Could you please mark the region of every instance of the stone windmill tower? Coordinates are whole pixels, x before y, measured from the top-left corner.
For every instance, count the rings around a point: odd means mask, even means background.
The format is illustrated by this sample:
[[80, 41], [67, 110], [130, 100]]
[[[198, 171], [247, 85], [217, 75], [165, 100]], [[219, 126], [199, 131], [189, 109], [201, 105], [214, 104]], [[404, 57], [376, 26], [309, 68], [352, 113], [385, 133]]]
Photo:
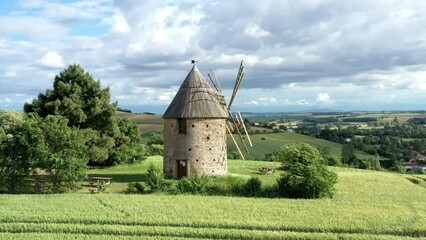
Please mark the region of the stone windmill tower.
[[164, 150], [163, 169], [165, 176], [177, 178], [193, 175], [219, 175], [227, 173], [227, 148], [226, 143], [227, 125], [227, 118], [230, 116], [222, 93], [214, 90], [203, 77], [193, 61], [194, 65], [186, 77], [179, 90], [164, 114]]

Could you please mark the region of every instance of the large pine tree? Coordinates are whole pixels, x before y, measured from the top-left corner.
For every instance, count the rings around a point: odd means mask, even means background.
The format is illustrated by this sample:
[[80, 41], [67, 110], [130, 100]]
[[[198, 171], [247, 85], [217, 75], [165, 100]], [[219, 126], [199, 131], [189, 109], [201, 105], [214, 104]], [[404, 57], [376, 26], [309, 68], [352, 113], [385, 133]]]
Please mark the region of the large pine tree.
[[[121, 156], [119, 162], [125, 162], [132, 161], [143, 158], [144, 150], [140, 142], [140, 135], [129, 137], [125, 129], [120, 128], [125, 124], [120, 124], [120, 120], [115, 116], [117, 104], [110, 102], [110, 93], [109, 88], [102, 89], [99, 81], [95, 81], [92, 75], [87, 72], [78, 64], [73, 64], [59, 73], [55, 78], [53, 85], [53, 89], [49, 89], [44, 93], [40, 93], [36, 99], [35, 98], [31, 104], [25, 103], [24, 108], [25, 113], [34, 112], [43, 118], [49, 115], [59, 115], [68, 119], [68, 125], [71, 127], [76, 127], [84, 131], [87, 141], [89, 160], [91, 165], [111, 165], [117, 163], [117, 154], [125, 154], [127, 156]], [[134, 151], [126, 151], [122, 153], [124, 146], [138, 149]], [[138, 128], [134, 125], [133, 129]]]

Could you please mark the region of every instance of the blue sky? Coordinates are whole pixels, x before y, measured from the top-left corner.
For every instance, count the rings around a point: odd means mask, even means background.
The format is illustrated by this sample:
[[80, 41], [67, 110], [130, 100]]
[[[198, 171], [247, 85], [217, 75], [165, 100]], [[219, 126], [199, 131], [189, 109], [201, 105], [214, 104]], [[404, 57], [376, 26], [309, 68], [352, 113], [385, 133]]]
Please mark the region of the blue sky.
[[231, 94], [240, 60], [245, 60], [245, 78], [234, 104], [235, 110], [259, 112], [283, 111], [301, 111], [311, 109], [350, 110], [414, 110], [425, 109], [426, 93], [426, 16], [422, 11], [426, 6], [426, 1], [369, 0], [243, 1], [178, 1], [96, 0], [74, 1], [45, 0], [17, 1], [1, 0], [0, 8], [0, 109], [22, 109], [23, 104], [52, 86], [54, 76], [70, 64], [79, 63], [106, 87], [110, 87], [113, 101], [118, 101], [120, 106], [139, 111], [149, 111], [161, 113], [165, 110], [191, 67], [190, 59], [198, 59], [198, 67], [204, 75], [213, 67], [227, 97]]

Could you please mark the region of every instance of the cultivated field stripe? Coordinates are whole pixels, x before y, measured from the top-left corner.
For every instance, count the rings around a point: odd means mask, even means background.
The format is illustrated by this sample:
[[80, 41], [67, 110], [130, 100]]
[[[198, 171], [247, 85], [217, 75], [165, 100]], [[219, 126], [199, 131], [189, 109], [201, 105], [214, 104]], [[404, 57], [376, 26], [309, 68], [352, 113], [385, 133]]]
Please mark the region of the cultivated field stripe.
[[[72, 221], [74, 220], [34, 221], [28, 220], [14, 221], [14, 220], [1, 220], [0, 232], [10, 232], [12, 228], [8, 228], [5, 226], [33, 226], [28, 229], [32, 229], [37, 227], [49, 229], [49, 226], [53, 226], [64, 227], [64, 229], [73, 229], [72, 226], [78, 226], [79, 230], [86, 234], [102, 234], [102, 232], [92, 232], [94, 228], [101, 229], [104, 227], [107, 229], [139, 228], [165, 229], [186, 230], [190, 229], [199, 231], [226, 232], [233, 232], [235, 231], [257, 233], [268, 233], [268, 234], [280, 232], [309, 233], [319, 233], [342, 234], [351, 235], [355, 234], [382, 235], [414, 237], [426, 237], [426, 229], [411, 229], [391, 231], [378, 230], [374, 231], [363, 229], [342, 229], [338, 228], [330, 229], [317, 228], [281, 227], [278, 226], [274, 228], [257, 226], [237, 225], [205, 224], [177, 224], [169, 223], [139, 222], [113, 221], [104, 222], [102, 221]], [[72, 231], [64, 233], [81, 233]], [[43, 231], [29, 231], [32, 232], [45, 232]], [[211, 236], [207, 236], [207, 238], [212, 238]], [[16, 232], [20, 232], [19, 228]], [[133, 235], [131, 234], [123, 234], [126, 235]]]
[[47, 225], [19, 224], [12, 224], [0, 225], [0, 238], [7, 237], [9, 239], [14, 238], [18, 239], [23, 236], [26, 238], [32, 235], [44, 240], [46, 236], [54, 239], [60, 236], [66, 236], [70, 239], [80, 238], [85, 239], [99, 239], [106, 237], [109, 239], [133, 239], [140, 236], [149, 237], [149, 239], [243, 239], [419, 239], [416, 238], [388, 235], [354, 234], [339, 234], [319, 232], [315, 233], [278, 231], [256, 231], [228, 229], [224, 231], [218, 231], [218, 229], [200, 229], [186, 228], [160, 227], [142, 227], [128, 226], [126, 227], [114, 225], [105, 226], [91, 226], [88, 228], [84, 225], [77, 225], [51, 224]]

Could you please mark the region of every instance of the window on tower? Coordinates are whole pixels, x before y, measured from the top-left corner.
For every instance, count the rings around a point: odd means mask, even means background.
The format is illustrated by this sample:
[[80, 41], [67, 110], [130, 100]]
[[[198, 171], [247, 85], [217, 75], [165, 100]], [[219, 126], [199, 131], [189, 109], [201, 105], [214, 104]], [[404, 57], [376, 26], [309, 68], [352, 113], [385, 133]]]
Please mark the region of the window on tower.
[[186, 119], [180, 118], [178, 120], [178, 133], [181, 134], [186, 134], [187, 130], [187, 126]]

